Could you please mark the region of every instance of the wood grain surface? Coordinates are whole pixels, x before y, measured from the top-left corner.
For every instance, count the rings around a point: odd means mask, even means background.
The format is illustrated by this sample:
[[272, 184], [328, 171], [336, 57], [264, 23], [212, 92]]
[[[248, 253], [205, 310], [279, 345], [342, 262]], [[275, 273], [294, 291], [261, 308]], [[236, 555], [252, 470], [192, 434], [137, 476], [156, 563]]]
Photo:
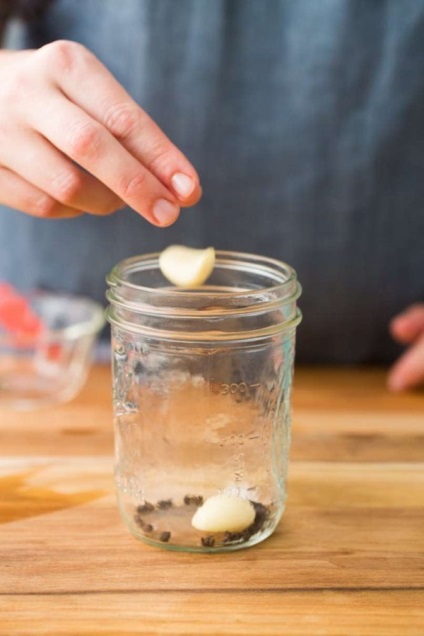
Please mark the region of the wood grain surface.
[[287, 510], [275, 534], [260, 545], [230, 554], [203, 555], [181, 554], [147, 547], [130, 536], [117, 513], [112, 475], [112, 435], [109, 369], [97, 366], [80, 396], [68, 405], [25, 414], [0, 410], [0, 634], [98, 635], [163, 634], [294, 635], [422, 636], [424, 632], [424, 392], [393, 396], [386, 391], [384, 371], [377, 369], [300, 368], [295, 375], [293, 441], [289, 478]]

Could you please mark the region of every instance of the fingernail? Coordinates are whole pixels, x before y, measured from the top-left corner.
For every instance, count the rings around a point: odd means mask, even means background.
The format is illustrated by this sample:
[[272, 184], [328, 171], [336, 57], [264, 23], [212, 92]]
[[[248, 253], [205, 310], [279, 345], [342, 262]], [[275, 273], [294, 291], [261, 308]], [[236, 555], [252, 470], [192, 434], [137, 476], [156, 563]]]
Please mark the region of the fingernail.
[[192, 178], [182, 173], [177, 173], [173, 175], [171, 180], [173, 188], [178, 195], [183, 198], [188, 198], [192, 193], [195, 187], [195, 183]]
[[165, 226], [172, 224], [176, 220], [178, 216], [179, 210], [176, 206], [169, 201], [164, 199], [158, 199], [155, 203], [153, 209], [153, 215], [156, 220], [160, 225]]

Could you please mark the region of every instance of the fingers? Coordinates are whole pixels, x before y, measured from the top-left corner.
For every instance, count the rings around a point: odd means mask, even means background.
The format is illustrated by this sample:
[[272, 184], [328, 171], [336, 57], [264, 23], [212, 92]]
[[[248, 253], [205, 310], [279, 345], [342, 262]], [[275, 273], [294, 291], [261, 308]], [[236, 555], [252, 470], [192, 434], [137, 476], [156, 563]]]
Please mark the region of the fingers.
[[1, 203], [9, 207], [20, 210], [32, 216], [43, 218], [68, 218], [80, 216], [82, 212], [61, 204], [49, 195], [35, 187], [20, 176], [3, 167], [0, 167], [0, 197]]
[[57, 213], [74, 214], [73, 210], [102, 214], [111, 213], [125, 202], [155, 225], [168, 226], [178, 218], [181, 206], [194, 204], [202, 196], [197, 174], [192, 165], [142, 109], [136, 104], [102, 64], [84, 47], [76, 43], [59, 41], [47, 45], [36, 51], [15, 52], [10, 58], [1, 57], [3, 75], [0, 87], [0, 100], [4, 108], [0, 110], [0, 167], [9, 169], [8, 173], [3, 172], [3, 180], [10, 181], [13, 173], [16, 183], [25, 184], [23, 192], [18, 194], [7, 191], [5, 195], [13, 207], [18, 207], [19, 198], [26, 200], [25, 205], [34, 210], [34, 196], [44, 203], [47, 211], [33, 211], [37, 216], [53, 216]]
[[424, 303], [420, 303], [411, 306], [392, 320], [390, 324], [390, 330], [394, 338], [402, 343], [413, 343], [395, 364], [389, 372], [388, 381], [389, 388], [394, 391], [399, 391], [417, 386], [424, 381]]
[[[201, 191], [198, 175], [191, 164], [154, 122], [134, 101], [99, 60], [85, 48], [75, 43], [61, 41], [44, 47], [44, 54], [50, 57], [49, 67], [52, 79], [64, 94], [90, 116], [94, 120], [98, 122], [161, 182], [168, 190], [174, 194], [182, 205], [192, 205], [201, 197]], [[154, 184], [146, 180], [146, 190]]]
[[401, 343], [409, 343], [416, 339], [421, 333], [424, 333], [424, 303], [416, 304], [411, 306], [392, 320], [390, 324], [390, 330], [393, 337]]
[[424, 332], [416, 341], [401, 357], [392, 368], [388, 377], [388, 386], [391, 391], [400, 391], [418, 386], [424, 382]]
[[22, 131], [16, 134], [16, 142], [7, 155], [7, 167], [66, 207], [101, 215], [109, 214], [124, 206], [123, 202], [112, 192], [92, 175], [82, 171], [45, 139], [33, 131]]
[[51, 91], [48, 102], [48, 113], [45, 107], [35, 106], [28, 115], [31, 125], [65, 154], [93, 175], [122, 200], [155, 225], [165, 226], [173, 223], [179, 215], [179, 205], [173, 194], [150, 172], [135, 159], [107, 130], [78, 107], [59, 94]]

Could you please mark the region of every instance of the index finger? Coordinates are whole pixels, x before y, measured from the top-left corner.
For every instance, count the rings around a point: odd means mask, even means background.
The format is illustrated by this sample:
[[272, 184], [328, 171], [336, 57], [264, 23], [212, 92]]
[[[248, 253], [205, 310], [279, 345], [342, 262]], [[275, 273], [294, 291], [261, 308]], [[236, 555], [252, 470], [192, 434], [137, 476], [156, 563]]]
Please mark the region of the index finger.
[[416, 338], [422, 333], [424, 333], [424, 303], [419, 303], [409, 307], [403, 312], [393, 318], [390, 324], [390, 329], [394, 337], [400, 341], [406, 343], [413, 341]]
[[142, 165], [102, 126], [64, 96], [52, 88], [46, 107], [36, 102], [28, 115], [28, 120], [34, 128], [67, 156], [87, 170], [114, 192], [119, 198], [137, 211], [153, 224], [164, 226], [169, 225], [175, 221], [179, 213], [179, 206], [174, 196], [155, 176]]
[[61, 41], [46, 46], [51, 47], [52, 62], [49, 66], [51, 78], [65, 95], [94, 119], [100, 123], [138, 160], [178, 197], [181, 203], [188, 205], [195, 203], [201, 196], [201, 190], [197, 173], [186, 157], [169, 139], [145, 111], [141, 109], [103, 64], [89, 51], [81, 45], [71, 42]]

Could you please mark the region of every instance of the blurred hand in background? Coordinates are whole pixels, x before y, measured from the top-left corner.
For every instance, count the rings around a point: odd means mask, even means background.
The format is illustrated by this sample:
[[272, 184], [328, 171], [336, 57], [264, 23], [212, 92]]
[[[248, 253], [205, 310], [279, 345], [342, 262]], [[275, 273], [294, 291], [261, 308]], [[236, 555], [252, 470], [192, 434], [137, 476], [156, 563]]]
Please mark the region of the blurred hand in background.
[[400, 391], [418, 386], [424, 383], [424, 303], [418, 303], [409, 307], [403, 312], [395, 317], [390, 324], [390, 331], [395, 340], [408, 346], [406, 351], [392, 367], [389, 373], [388, 380], [388, 385], [391, 390], [396, 391]]

